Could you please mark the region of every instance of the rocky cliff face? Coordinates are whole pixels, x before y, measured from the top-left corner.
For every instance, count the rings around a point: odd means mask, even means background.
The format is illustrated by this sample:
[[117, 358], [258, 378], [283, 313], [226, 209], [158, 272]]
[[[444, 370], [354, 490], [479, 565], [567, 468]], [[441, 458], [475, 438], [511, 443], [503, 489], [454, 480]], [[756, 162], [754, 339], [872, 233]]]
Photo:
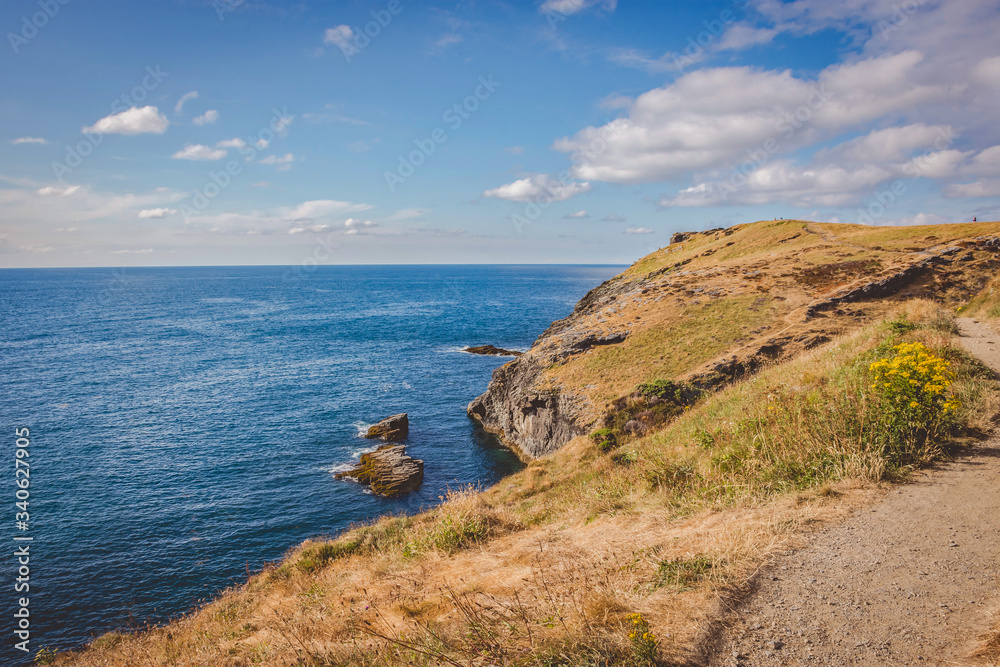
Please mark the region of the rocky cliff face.
[[926, 298], [956, 306], [977, 293], [1000, 267], [996, 223], [912, 228], [905, 233], [853, 225], [833, 225], [792, 221], [767, 221], [733, 228], [675, 234], [669, 247], [645, 257], [626, 271], [589, 292], [569, 316], [550, 325], [526, 353], [495, 371], [487, 391], [468, 406], [469, 416], [525, 458], [538, 458], [556, 451], [572, 439], [596, 430], [617, 398], [632, 393], [639, 384], [659, 380], [681, 380], [708, 391], [751, 374], [769, 362], [790, 358], [882, 315], [902, 298]]
[[545, 382], [545, 371], [552, 366], [596, 347], [621, 343], [628, 337], [628, 329], [594, 326], [588, 317], [632, 289], [638, 281], [630, 281], [615, 277], [592, 290], [578, 303], [571, 315], [554, 323], [538, 338], [529, 351], [495, 371], [486, 393], [474, 400], [468, 407], [468, 413], [488, 432], [497, 436], [508, 446], [529, 458], [538, 458], [559, 449], [571, 439], [587, 432], [591, 424], [581, 410], [587, 398]]

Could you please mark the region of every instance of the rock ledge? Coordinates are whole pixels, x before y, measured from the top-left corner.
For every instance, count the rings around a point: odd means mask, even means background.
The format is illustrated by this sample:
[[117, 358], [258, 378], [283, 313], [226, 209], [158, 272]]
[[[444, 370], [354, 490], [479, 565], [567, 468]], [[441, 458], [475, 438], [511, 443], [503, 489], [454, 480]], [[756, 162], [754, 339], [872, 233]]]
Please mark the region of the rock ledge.
[[371, 439], [380, 439], [391, 442], [397, 441], [405, 439], [408, 435], [409, 426], [407, 413], [401, 413], [387, 418], [370, 427], [364, 437]]

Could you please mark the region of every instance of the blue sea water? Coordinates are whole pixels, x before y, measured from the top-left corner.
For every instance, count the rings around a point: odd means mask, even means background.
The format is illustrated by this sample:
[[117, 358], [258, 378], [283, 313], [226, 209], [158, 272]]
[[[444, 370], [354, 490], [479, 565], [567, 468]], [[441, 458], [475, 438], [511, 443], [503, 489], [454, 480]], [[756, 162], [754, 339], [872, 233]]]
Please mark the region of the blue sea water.
[[[446, 490], [473, 483], [491, 484], [518, 467], [517, 458], [478, 435], [465, 413], [467, 403], [486, 389], [492, 370], [507, 360], [461, 353], [463, 346], [487, 343], [524, 350], [552, 321], [568, 314], [579, 297], [621, 268], [573, 266], [383, 266], [375, 267], [323, 267], [293, 279], [284, 267], [0, 270], [0, 422], [4, 427], [0, 487], [3, 553], [13, 554], [15, 535], [32, 537], [30, 570], [31, 647], [70, 648], [110, 630], [167, 620], [240, 581], [306, 538], [334, 534], [353, 523], [433, 505]], [[356, 484], [335, 480], [330, 472], [374, 447], [358, 431], [379, 418], [407, 411], [412, 421], [407, 453], [425, 460], [426, 476], [422, 489], [400, 500], [379, 499]], [[27, 532], [15, 528], [15, 427], [30, 428], [30, 519]], [[16, 561], [9, 555], [0, 561], [4, 637], [0, 663], [18, 657], [13, 649]]]

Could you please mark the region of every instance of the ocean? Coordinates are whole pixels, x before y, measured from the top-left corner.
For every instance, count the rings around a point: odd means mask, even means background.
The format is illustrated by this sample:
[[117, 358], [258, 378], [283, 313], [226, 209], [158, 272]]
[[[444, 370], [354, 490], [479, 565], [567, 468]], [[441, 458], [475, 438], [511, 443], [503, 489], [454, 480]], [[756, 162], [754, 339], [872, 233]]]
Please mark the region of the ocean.
[[[582, 295], [622, 269], [605, 266], [325, 266], [299, 275], [284, 267], [0, 270], [0, 417], [9, 441], [0, 450], [7, 479], [0, 481], [8, 517], [0, 517], [8, 554], [27, 544], [30, 551], [30, 594], [14, 593], [18, 564], [10, 554], [1, 560], [7, 598], [0, 605], [13, 613], [18, 597], [29, 596], [31, 653], [42, 647], [69, 649], [111, 630], [164, 622], [237, 583], [307, 538], [335, 534], [350, 525], [390, 513], [414, 512], [437, 503], [449, 488], [492, 484], [519, 467], [516, 457], [477, 432], [465, 413], [466, 404], [486, 389], [492, 371], [509, 359], [463, 354], [464, 346], [486, 344], [525, 350], [552, 321], [568, 314]], [[383, 500], [331, 474], [376, 445], [358, 436], [367, 425], [396, 412], [410, 413], [409, 455], [425, 460], [425, 482], [419, 491], [397, 500]], [[15, 470], [16, 428], [29, 428], [29, 517], [18, 527]], [[10, 614], [0, 627], [11, 638], [15, 623]]]

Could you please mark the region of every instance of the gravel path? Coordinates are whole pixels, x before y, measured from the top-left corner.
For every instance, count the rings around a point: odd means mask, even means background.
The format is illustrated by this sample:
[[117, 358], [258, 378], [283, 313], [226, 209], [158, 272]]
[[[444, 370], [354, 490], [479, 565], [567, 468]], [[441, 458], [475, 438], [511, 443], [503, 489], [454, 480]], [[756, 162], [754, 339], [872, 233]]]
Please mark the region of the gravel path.
[[[842, 665], [963, 665], [980, 637], [1000, 615], [1000, 592], [996, 573], [1000, 560], [1000, 437], [996, 437], [953, 461], [916, 474], [912, 482], [895, 489], [877, 506], [863, 510], [846, 522], [817, 533], [805, 548], [779, 559], [758, 575], [752, 596], [734, 612], [735, 620], [719, 639], [709, 664], [713, 666]], [[1000, 335], [972, 319], [959, 320], [963, 345], [1000, 373]]]

